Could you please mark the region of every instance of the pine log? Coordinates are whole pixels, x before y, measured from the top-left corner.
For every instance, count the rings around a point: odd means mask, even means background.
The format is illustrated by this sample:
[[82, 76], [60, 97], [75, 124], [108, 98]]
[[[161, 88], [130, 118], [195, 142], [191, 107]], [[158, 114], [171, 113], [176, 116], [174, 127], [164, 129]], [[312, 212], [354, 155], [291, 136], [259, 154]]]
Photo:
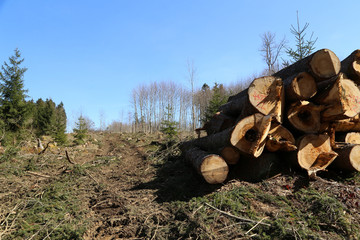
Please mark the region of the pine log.
[[308, 134], [299, 139], [298, 145], [297, 162], [302, 168], [308, 171], [309, 176], [314, 176], [317, 171], [324, 170], [329, 164], [333, 162], [337, 155], [338, 154], [331, 149], [330, 138], [328, 135], [324, 134], [314, 135], [316, 134]]
[[234, 165], [238, 163], [240, 158], [241, 158], [241, 154], [239, 150], [236, 148], [232, 146], [225, 146], [220, 150], [220, 154], [223, 159], [224, 159], [226, 163], [230, 165]]
[[219, 156], [215, 154], [210, 154], [198, 148], [194, 147], [186, 150], [185, 155], [186, 160], [190, 162], [195, 168], [200, 175], [202, 175], [206, 182], [210, 184], [218, 184], [223, 182], [226, 180], [229, 170], [228, 166], [224, 160], [224, 159]]
[[347, 76], [358, 84], [360, 84], [360, 50], [358, 49], [353, 52], [346, 58], [342, 61], [341, 62], [341, 72], [345, 73]]
[[256, 157], [260, 156], [264, 149], [266, 143], [266, 139], [271, 126], [272, 116], [269, 115], [265, 116], [262, 114], [258, 113], [244, 118], [237, 123], [232, 132], [230, 140], [231, 144], [237, 148], [242, 152]]
[[293, 102], [301, 100], [307, 100], [314, 96], [317, 92], [317, 87], [316, 82], [313, 76], [310, 74], [306, 72], [301, 72], [293, 76], [292, 76], [284, 80], [285, 95], [286, 97], [285, 98], [287, 102]]
[[232, 174], [234, 174], [234, 177], [241, 180], [257, 182], [258, 181], [269, 178], [277, 174], [281, 171], [281, 161], [278, 155], [274, 153], [264, 153], [257, 158], [246, 156], [242, 156], [242, 159], [234, 167]]
[[266, 142], [266, 149], [271, 152], [282, 151], [293, 151], [297, 149], [295, 145], [295, 139], [292, 133], [287, 129], [283, 126], [275, 122], [271, 122], [271, 127], [268, 134], [268, 138]]
[[356, 144], [347, 144], [335, 150], [337, 151], [338, 157], [334, 160], [333, 164], [336, 168], [347, 171], [360, 171], [360, 145]]
[[356, 116], [360, 111], [360, 90], [352, 80], [345, 78], [344, 74], [339, 74], [333, 84], [325, 89], [314, 98], [314, 102], [320, 105], [323, 105], [327, 108], [321, 113], [322, 121], [330, 121], [349, 118]]
[[321, 81], [332, 77], [336, 75], [340, 72], [341, 65], [340, 61], [336, 55], [331, 50], [327, 49], [321, 49], [307, 57], [302, 59], [283, 69], [273, 75], [273, 76], [283, 78], [281, 79], [286, 79], [297, 74], [301, 72], [309, 72], [315, 77], [316, 81]]
[[360, 132], [347, 132], [349, 133], [342, 134], [338, 134], [337, 138], [335, 139], [339, 142], [342, 142], [350, 144], [360, 144]]
[[283, 85], [281, 79], [270, 76], [267, 76], [255, 79], [254, 79], [250, 85], [249, 88], [229, 98], [229, 101], [225, 104], [219, 107], [219, 111], [226, 115], [237, 118], [239, 120], [248, 116], [252, 115], [256, 113], [261, 113], [266, 115], [273, 114], [276, 119], [280, 122], [282, 121], [282, 116], [281, 112], [284, 104], [284, 94]]
[[302, 132], [307, 133], [315, 133], [319, 132], [321, 125], [321, 112], [324, 108], [324, 106], [318, 106], [310, 102], [306, 101], [300, 101], [292, 104], [289, 109], [287, 114], [289, 122], [294, 128]]

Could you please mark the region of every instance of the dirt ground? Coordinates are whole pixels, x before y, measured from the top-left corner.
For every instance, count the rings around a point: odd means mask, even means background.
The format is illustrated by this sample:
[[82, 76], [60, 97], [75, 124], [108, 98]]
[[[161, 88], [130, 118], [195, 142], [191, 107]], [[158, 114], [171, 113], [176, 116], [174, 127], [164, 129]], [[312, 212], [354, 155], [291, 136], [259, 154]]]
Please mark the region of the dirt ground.
[[[55, 237], [53, 233], [65, 220], [72, 224], [72, 220], [61, 219], [45, 232], [46, 220], [29, 234], [17, 235], [16, 239], [42, 239], [52, 237], [51, 239], [226, 239], [273, 239], [272, 232], [281, 231], [278, 239], [308, 239], [345, 239], [360, 239], [358, 232], [349, 228], [360, 225], [360, 185], [359, 178], [348, 178], [344, 180], [330, 171], [322, 174], [316, 181], [309, 181], [306, 175], [293, 172], [281, 172], [263, 181], [252, 183], [238, 178], [230, 172], [229, 178], [224, 184], [208, 185], [181, 156], [176, 145], [167, 145], [157, 136], [104, 133], [93, 134], [91, 143], [81, 146], [49, 149], [42, 157], [22, 151], [21, 156], [28, 161], [21, 171], [11, 169], [23, 160], [16, 159], [0, 164], [2, 171], [10, 172], [5, 177], [1, 177], [0, 194], [0, 217], [5, 217], [9, 221], [0, 221], [0, 239], [12, 239], [11, 235], [25, 226], [20, 221], [21, 214], [14, 211], [23, 198], [35, 201], [45, 201], [42, 195], [46, 196], [47, 186], [57, 183], [66, 184], [67, 179], [75, 183], [71, 185], [73, 197], [81, 202], [81, 208], [77, 211], [82, 213], [80, 223], [87, 228], [76, 238], [59, 235]], [[233, 214], [262, 221], [268, 219], [262, 230], [259, 224], [247, 224], [234, 218]], [[75, 171], [75, 164], [81, 173], [72, 178], [65, 178]], [[67, 150], [72, 163], [69, 163], [63, 151]], [[293, 230], [286, 234], [289, 225]], [[3, 225], [10, 225], [8, 232]], [[326, 222], [329, 216], [333, 222]], [[310, 198], [304, 198], [307, 193]], [[252, 230], [255, 234], [249, 235]]]

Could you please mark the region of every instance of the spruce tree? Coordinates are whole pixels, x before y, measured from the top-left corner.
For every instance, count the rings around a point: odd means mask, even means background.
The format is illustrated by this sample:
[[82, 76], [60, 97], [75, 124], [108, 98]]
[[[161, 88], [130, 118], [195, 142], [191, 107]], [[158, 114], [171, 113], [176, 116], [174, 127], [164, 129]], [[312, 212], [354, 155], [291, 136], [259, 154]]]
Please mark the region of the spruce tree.
[[224, 88], [222, 84], [218, 85], [219, 84], [215, 83], [213, 88], [212, 89], [212, 97], [209, 102], [208, 106], [206, 107], [204, 115], [202, 118], [202, 122], [204, 123], [210, 120], [218, 110], [220, 106], [226, 103], [228, 97], [226, 96]]
[[86, 120], [81, 114], [76, 123], [76, 127], [73, 130], [75, 134], [74, 135], [75, 140], [75, 144], [84, 144], [86, 139], [88, 136], [88, 130]]
[[160, 131], [166, 135], [168, 135], [167, 136], [169, 140], [173, 140], [176, 135], [177, 137], [178, 132], [177, 125], [178, 124], [177, 122], [173, 120], [172, 110], [171, 106], [167, 106], [166, 109], [166, 114], [165, 112], [166, 119], [163, 119], [161, 123], [161, 127]]
[[66, 128], [67, 120], [66, 114], [63, 103], [61, 102], [56, 108], [56, 112], [55, 131], [55, 135], [54, 137], [55, 141], [61, 144], [65, 144], [67, 140], [66, 132]]
[[0, 73], [1, 88], [0, 107], [0, 111], [1, 117], [4, 122], [6, 130], [13, 132], [18, 132], [23, 126], [27, 118], [27, 105], [25, 99], [27, 97], [26, 92], [28, 91], [24, 89], [24, 74], [28, 69], [20, 66], [24, 60], [21, 58], [21, 54], [19, 50], [15, 48], [15, 54], [9, 58], [9, 63], [5, 62]]

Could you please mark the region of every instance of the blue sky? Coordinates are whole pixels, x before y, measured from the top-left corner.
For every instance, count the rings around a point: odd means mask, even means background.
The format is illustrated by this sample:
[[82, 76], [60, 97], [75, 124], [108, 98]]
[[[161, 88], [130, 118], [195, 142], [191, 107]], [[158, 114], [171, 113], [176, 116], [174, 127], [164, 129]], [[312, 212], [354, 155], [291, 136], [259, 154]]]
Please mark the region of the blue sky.
[[70, 129], [80, 113], [89, 117], [99, 127], [99, 119], [102, 112], [107, 123], [116, 120], [126, 119], [130, 110], [130, 98], [132, 89], [143, 83], [172, 80], [187, 86], [186, 69], [187, 60], [192, 60], [197, 70], [196, 83], [199, 87], [205, 82], [211, 85], [215, 82], [227, 84], [239, 81], [263, 70], [265, 66], [259, 51], [261, 43], [260, 35], [267, 31], [275, 33], [279, 39], [286, 36], [290, 46], [295, 42], [289, 31], [291, 24], [296, 24], [296, 11], [299, 11], [300, 23], [310, 22], [309, 35], [312, 30], [317, 38], [316, 49], [328, 48], [334, 51], [341, 60], [360, 46], [360, 35], [357, 24], [360, 1], [304, 1], [208, 0], [195, 1], [135, 0], [51, 0], [0, 0], [0, 60], [1, 64], [11, 56], [15, 48], [19, 48], [25, 60], [23, 65], [29, 69], [25, 74], [25, 87], [29, 90], [28, 94], [33, 100], [51, 98], [57, 103], [63, 101], [68, 117]]

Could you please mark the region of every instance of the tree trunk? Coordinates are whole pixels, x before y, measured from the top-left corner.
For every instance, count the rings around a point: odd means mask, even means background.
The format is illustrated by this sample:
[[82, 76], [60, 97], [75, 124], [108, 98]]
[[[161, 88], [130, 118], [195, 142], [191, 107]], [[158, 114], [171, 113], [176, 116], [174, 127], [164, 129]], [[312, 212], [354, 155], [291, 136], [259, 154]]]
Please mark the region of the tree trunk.
[[261, 113], [266, 115], [273, 114], [277, 121], [282, 122], [282, 114], [281, 114], [284, 104], [284, 96], [283, 85], [281, 79], [270, 76], [265, 77], [257, 78], [251, 84], [248, 89], [241, 92], [229, 98], [229, 100], [225, 105], [220, 106], [219, 111], [226, 115], [241, 119], [256, 113]]
[[317, 92], [317, 87], [316, 82], [313, 76], [310, 74], [306, 72], [301, 72], [291, 77], [284, 80], [285, 95], [286, 97], [285, 98], [287, 102], [293, 102], [301, 100], [307, 100], [314, 96]]
[[358, 115], [356, 116], [348, 119], [338, 120], [328, 124], [327, 128], [333, 127], [336, 132], [347, 132], [352, 131], [356, 132], [360, 131], [360, 116]]
[[247, 117], [239, 121], [233, 129], [231, 134], [230, 143], [237, 148], [242, 152], [250, 155], [256, 157], [260, 156], [264, 149], [266, 141], [266, 138], [270, 129], [272, 117], [269, 115], [265, 116], [262, 114], [258, 113]]
[[277, 123], [273, 122], [272, 124], [271, 122], [271, 127], [268, 134], [268, 138], [266, 143], [266, 147], [268, 151], [272, 152], [281, 151], [293, 151], [297, 149], [295, 145], [295, 139], [292, 133], [287, 129], [281, 125]]
[[306, 72], [311, 73], [315, 77], [316, 81], [321, 81], [332, 77], [336, 75], [340, 72], [341, 65], [340, 61], [336, 55], [332, 51], [328, 49], [321, 49], [309, 56], [296, 62], [274, 74], [272, 76], [283, 78], [281, 79], [286, 79], [297, 74], [301, 72]]
[[239, 150], [236, 148], [232, 146], [227, 146], [223, 148], [222, 148], [220, 152], [221, 157], [223, 157], [223, 158], [227, 164], [232, 165], [233, 165], [237, 164], [240, 158], [241, 158], [241, 154]]
[[298, 145], [297, 162], [302, 168], [308, 171], [309, 176], [314, 176], [317, 171], [324, 170], [336, 157], [338, 154], [331, 149], [330, 140], [330, 136], [323, 134], [318, 135], [312, 134], [308, 134], [299, 139]]
[[235, 119], [221, 112], [217, 112], [208, 122], [206, 122], [202, 128], [196, 130], [205, 130], [207, 134], [208, 135], [209, 135], [220, 132], [228, 128], [233, 126], [235, 123]]
[[360, 145], [354, 144], [347, 144], [343, 146], [335, 150], [337, 151], [338, 156], [335, 160], [333, 164], [336, 168], [348, 171], [360, 171]]
[[321, 125], [321, 116], [320, 114], [324, 107], [315, 105], [314, 104], [307, 101], [301, 101], [291, 105], [289, 109], [287, 114], [290, 124], [296, 129], [302, 132], [307, 133], [315, 133], [319, 132]]
[[356, 84], [360, 84], [360, 50], [358, 49], [353, 52], [346, 58], [342, 61], [341, 62], [341, 72], [345, 73], [347, 76], [349, 78], [356, 82]]
[[241, 160], [234, 167], [233, 173], [235, 178], [237, 178], [241, 180], [257, 182], [271, 177], [275, 175], [280, 172], [281, 168], [281, 161], [278, 155], [274, 153], [264, 153], [257, 158], [247, 156], [243, 156]]
[[322, 121], [330, 121], [349, 118], [356, 116], [360, 111], [360, 91], [356, 85], [352, 80], [344, 78], [344, 74], [340, 74], [336, 79], [332, 86], [328, 87], [323, 91], [316, 96], [314, 100], [317, 104], [323, 105], [327, 108], [321, 113]]
[[186, 160], [190, 162], [193, 165], [200, 175], [202, 175], [206, 182], [210, 184], [216, 184], [224, 182], [226, 179], [229, 171], [228, 166], [224, 160], [224, 159], [219, 156], [214, 154], [210, 154], [198, 148], [194, 147], [186, 150], [185, 155]]

